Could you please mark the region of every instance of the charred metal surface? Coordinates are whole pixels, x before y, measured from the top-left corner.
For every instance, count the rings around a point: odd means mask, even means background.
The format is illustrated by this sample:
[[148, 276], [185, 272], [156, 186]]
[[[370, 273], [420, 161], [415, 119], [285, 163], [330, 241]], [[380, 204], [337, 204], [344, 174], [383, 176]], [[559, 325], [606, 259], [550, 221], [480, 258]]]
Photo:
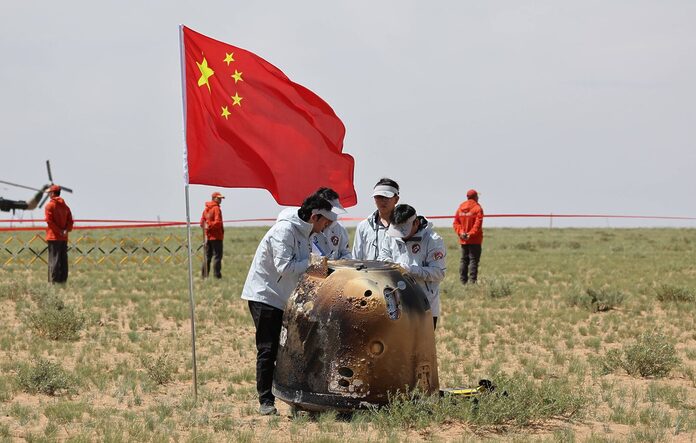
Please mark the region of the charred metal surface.
[[306, 274], [288, 301], [284, 314], [280, 345], [275, 370], [273, 392], [278, 398], [303, 409], [319, 411], [329, 409], [345, 410], [386, 403], [390, 393], [419, 387], [429, 393], [438, 392], [439, 388], [432, 315], [426, 296], [411, 278], [402, 274], [398, 266], [383, 262], [342, 260], [329, 262], [327, 272]]

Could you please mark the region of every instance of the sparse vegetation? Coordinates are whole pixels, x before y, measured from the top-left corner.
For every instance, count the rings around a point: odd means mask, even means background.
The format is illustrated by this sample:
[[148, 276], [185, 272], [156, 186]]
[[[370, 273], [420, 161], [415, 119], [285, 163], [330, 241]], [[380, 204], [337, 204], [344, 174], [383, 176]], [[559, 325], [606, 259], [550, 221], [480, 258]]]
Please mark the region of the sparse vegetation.
[[508, 297], [512, 295], [513, 291], [513, 285], [505, 279], [497, 278], [493, 278], [486, 281], [486, 292], [489, 297], [494, 299]]
[[142, 357], [141, 361], [146, 370], [148, 375], [156, 384], [161, 385], [167, 384], [173, 380], [176, 369], [176, 367], [168, 354], [164, 353], [153, 358], [149, 356]]
[[83, 328], [85, 321], [85, 317], [74, 308], [65, 304], [65, 302], [56, 295], [43, 296], [39, 298], [36, 310], [28, 315], [29, 323], [39, 336], [45, 337], [54, 340], [77, 340], [79, 337], [79, 331]]
[[629, 375], [644, 377], [666, 377], [679, 363], [674, 346], [665, 335], [657, 332], [645, 332], [639, 336], [635, 343], [625, 345], [622, 350], [614, 349], [607, 351], [605, 355], [597, 361], [600, 374], [608, 374], [619, 368], [624, 369]]
[[76, 387], [76, 380], [58, 364], [44, 359], [37, 359], [33, 364], [23, 365], [19, 368], [17, 375], [18, 386], [27, 393], [39, 393], [51, 396], [74, 391]]
[[[440, 387], [474, 386], [481, 377], [493, 380], [498, 386], [496, 393], [479, 397], [477, 403], [456, 397], [397, 398], [390, 407], [346, 416], [330, 413], [290, 418], [288, 406], [278, 401], [279, 417], [259, 417], [255, 386], [255, 353], [253, 326], [246, 304], [239, 296], [253, 253], [266, 227], [228, 229], [222, 280], [195, 280], [198, 375], [198, 402], [192, 400], [189, 314], [185, 249], [172, 250], [170, 261], [154, 255], [143, 265], [144, 250], [138, 260], [112, 261], [100, 255], [71, 264], [70, 280], [64, 288], [47, 285], [45, 264], [38, 262], [26, 269], [15, 265], [0, 267], [0, 306], [4, 318], [0, 332], [0, 441], [249, 441], [476, 441], [490, 437], [513, 441], [611, 441], [692, 440], [696, 432], [696, 304], [690, 298], [696, 289], [696, 229], [653, 229], [648, 237], [638, 229], [487, 229], [478, 285], [463, 286], [458, 282], [459, 247], [449, 227], [436, 228], [448, 245], [447, 274], [442, 284], [442, 314], [436, 330]], [[183, 244], [185, 235], [180, 229], [109, 232], [114, 241], [100, 240], [101, 231], [80, 245], [129, 248], [170, 236]]]
[[623, 368], [631, 375], [662, 377], [668, 375], [673, 368], [679, 363], [674, 346], [666, 336], [660, 333], [652, 332], [647, 332], [640, 335], [637, 342], [624, 348]]
[[656, 288], [656, 298], [662, 302], [684, 302], [691, 303], [696, 302], [696, 292], [693, 290], [686, 287], [667, 285], [661, 285]]
[[612, 310], [621, 305], [625, 299], [625, 295], [620, 291], [606, 288], [598, 289], [589, 288], [582, 292], [573, 292], [567, 297], [567, 301], [570, 306], [577, 306], [592, 312], [600, 312]]

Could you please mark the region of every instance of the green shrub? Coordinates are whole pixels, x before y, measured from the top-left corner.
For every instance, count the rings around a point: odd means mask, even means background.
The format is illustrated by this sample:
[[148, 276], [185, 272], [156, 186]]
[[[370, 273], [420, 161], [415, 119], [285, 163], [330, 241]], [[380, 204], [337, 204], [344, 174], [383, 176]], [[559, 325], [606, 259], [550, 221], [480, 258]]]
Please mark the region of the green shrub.
[[40, 393], [53, 396], [63, 392], [74, 392], [76, 385], [76, 380], [59, 365], [44, 359], [38, 359], [31, 365], [27, 365], [20, 367], [17, 374], [18, 386], [24, 391], [30, 393]]
[[475, 399], [458, 397], [453, 395], [443, 397], [427, 396], [418, 393], [400, 394], [391, 399], [389, 404], [383, 408], [370, 410], [370, 419], [377, 429], [387, 430], [398, 428], [408, 428], [421, 429], [446, 422], [461, 421], [479, 426], [526, 426], [533, 423], [538, 424], [544, 421], [562, 418], [567, 419], [581, 416], [589, 400], [588, 396], [566, 380], [555, 379], [538, 382], [529, 379], [522, 374], [512, 376], [500, 375], [496, 390], [491, 393], [480, 394]]
[[537, 245], [529, 241], [525, 241], [527, 242], [518, 243], [513, 246], [516, 249], [520, 250], [524, 250], [532, 252], [537, 250], [536, 246]]
[[79, 332], [83, 327], [85, 322], [85, 318], [83, 314], [77, 312], [74, 308], [65, 305], [63, 301], [54, 295], [39, 298], [37, 310], [29, 315], [29, 323], [38, 335], [55, 340], [77, 340], [79, 337]]
[[28, 292], [28, 285], [23, 281], [11, 280], [0, 282], [0, 299], [6, 298], [14, 301], [18, 300], [20, 297]]
[[609, 374], [613, 372], [617, 369], [623, 367], [623, 354], [622, 350], [616, 349], [612, 349], [607, 352], [604, 356], [597, 359], [596, 362], [600, 374], [605, 375]]
[[511, 295], [513, 291], [513, 285], [509, 282], [505, 280], [501, 279], [493, 279], [486, 282], [487, 284], [486, 292], [489, 297], [494, 299], [507, 297]]
[[688, 288], [668, 285], [662, 285], [655, 289], [657, 299], [662, 302], [696, 302], [696, 293]]
[[600, 312], [612, 310], [623, 303], [625, 296], [621, 291], [609, 289], [595, 289], [589, 288], [582, 292], [575, 292], [570, 294], [566, 299], [570, 306], [577, 306], [588, 310], [592, 312]]
[[669, 342], [666, 336], [662, 334], [649, 332], [641, 334], [635, 344], [628, 346], [624, 348], [623, 368], [631, 375], [663, 377], [669, 374], [672, 369], [679, 363], [674, 345]]
[[165, 353], [153, 358], [146, 356], [142, 357], [141, 361], [146, 370], [148, 375], [153, 381], [159, 385], [164, 385], [172, 381], [174, 377], [174, 373], [176, 372], [176, 367], [167, 354]]

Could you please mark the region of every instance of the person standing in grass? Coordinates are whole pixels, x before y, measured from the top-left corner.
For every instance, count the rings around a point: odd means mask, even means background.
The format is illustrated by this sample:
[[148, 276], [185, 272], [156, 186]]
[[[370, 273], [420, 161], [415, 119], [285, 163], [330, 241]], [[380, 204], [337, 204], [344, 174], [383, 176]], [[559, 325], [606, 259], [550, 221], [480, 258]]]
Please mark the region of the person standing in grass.
[[45, 219], [47, 224], [46, 239], [48, 246], [48, 256], [49, 282], [54, 283], [66, 283], [68, 276], [68, 234], [73, 228], [73, 219], [71, 211], [61, 196], [61, 187], [57, 185], [51, 185], [48, 190], [50, 201], [46, 204], [45, 211]]
[[204, 258], [202, 269], [202, 278], [208, 278], [210, 267], [212, 259], [214, 275], [218, 279], [222, 278], [221, 271], [223, 251], [224, 227], [220, 204], [225, 197], [220, 192], [214, 192], [211, 197], [211, 201], [206, 202], [205, 207], [200, 221], [200, 225], [204, 232], [205, 239]]
[[388, 178], [382, 178], [376, 184], [373, 190], [373, 196], [377, 210], [365, 220], [361, 221], [358, 225], [356, 229], [352, 253], [353, 259], [360, 260], [377, 260], [381, 249], [381, 245], [386, 237], [386, 231], [389, 226], [392, 213], [399, 200], [399, 186], [396, 181]]
[[446, 250], [443, 239], [433, 230], [432, 225], [422, 216], [418, 216], [415, 209], [411, 206], [404, 204], [397, 205], [392, 214], [390, 226], [387, 230], [387, 238], [382, 244], [378, 260], [393, 262], [399, 265], [406, 274], [411, 275], [427, 296], [433, 317], [433, 323], [435, 328], [440, 312], [439, 284], [445, 278], [446, 264]]
[[305, 199], [301, 207], [295, 211], [283, 211], [280, 217], [264, 236], [258, 246], [243, 288], [241, 298], [248, 301], [249, 308], [256, 330], [255, 338], [257, 351], [256, 366], [257, 391], [262, 415], [277, 415], [272, 387], [273, 376], [280, 338], [283, 313], [287, 300], [297, 285], [301, 276], [310, 267], [311, 255], [310, 237], [314, 234], [320, 233], [337, 219], [329, 201], [314, 194]]
[[483, 210], [478, 201], [479, 198], [477, 190], [471, 189], [467, 193], [467, 200], [460, 204], [454, 216], [453, 228], [459, 239], [462, 253], [460, 264], [460, 280], [462, 284], [473, 283], [477, 282], [479, 262], [482, 253], [483, 231], [483, 219], [484, 215]]

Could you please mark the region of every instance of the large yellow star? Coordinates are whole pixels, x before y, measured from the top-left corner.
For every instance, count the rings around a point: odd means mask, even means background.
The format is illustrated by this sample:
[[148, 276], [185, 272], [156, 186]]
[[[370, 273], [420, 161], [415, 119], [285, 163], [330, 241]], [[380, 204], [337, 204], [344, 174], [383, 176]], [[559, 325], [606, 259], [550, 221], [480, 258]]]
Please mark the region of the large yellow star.
[[239, 81], [244, 81], [242, 77], [243, 72], [238, 72], [235, 68], [235, 73], [230, 76], [235, 79], [235, 84]]
[[232, 106], [237, 105], [241, 107], [241, 100], [244, 98], [237, 95], [239, 94], [236, 92], [235, 91], [235, 95], [231, 97], [233, 101], [233, 102]]
[[224, 60], [223, 61], [227, 63], [227, 65], [228, 67], [230, 63], [235, 61], [235, 59], [233, 57], [233, 53], [226, 53], [226, 56]]
[[213, 74], [214, 76], [214, 71], [210, 68], [208, 66], [206, 58], [204, 56], [202, 63], [196, 63], [201, 73], [201, 77], [198, 80], [198, 86], [201, 86], [205, 84], [208, 88], [210, 93], [210, 86], [208, 80]]
[[228, 119], [228, 116], [232, 114], [229, 111], [227, 106], [223, 106], [221, 116], [225, 118], [226, 119]]

